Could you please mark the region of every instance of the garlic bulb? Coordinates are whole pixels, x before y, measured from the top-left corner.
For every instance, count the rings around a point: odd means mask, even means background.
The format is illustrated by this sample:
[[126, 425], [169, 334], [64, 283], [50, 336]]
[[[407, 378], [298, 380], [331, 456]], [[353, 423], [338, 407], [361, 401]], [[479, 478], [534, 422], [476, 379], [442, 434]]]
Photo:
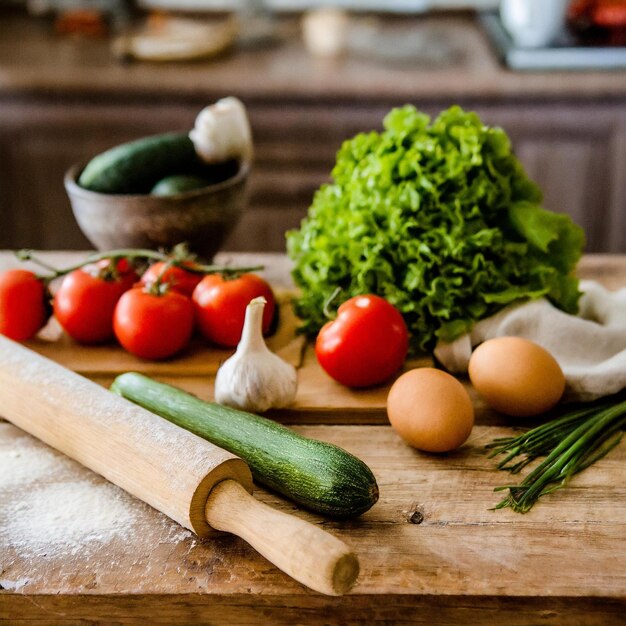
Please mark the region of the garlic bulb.
[[251, 131], [245, 107], [239, 99], [231, 97], [219, 100], [215, 104], [205, 107], [196, 117], [194, 129], [190, 131], [189, 135], [200, 158], [209, 164], [234, 158], [239, 158], [243, 160], [251, 160], [253, 151]]
[[295, 399], [297, 387], [297, 377], [296, 368], [271, 352], [265, 343], [262, 333], [263, 311], [267, 300], [263, 297], [256, 297], [247, 305], [242, 336], [234, 355], [227, 359], [218, 370], [215, 382], [215, 398], [218, 403], [253, 412], [263, 412], [271, 408], [285, 407]]

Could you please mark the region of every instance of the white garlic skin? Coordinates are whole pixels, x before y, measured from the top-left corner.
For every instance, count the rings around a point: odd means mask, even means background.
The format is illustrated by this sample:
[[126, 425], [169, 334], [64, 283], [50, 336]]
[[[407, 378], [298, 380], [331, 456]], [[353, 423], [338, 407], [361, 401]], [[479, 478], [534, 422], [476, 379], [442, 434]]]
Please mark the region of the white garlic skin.
[[219, 100], [215, 104], [205, 107], [196, 117], [194, 128], [188, 134], [194, 145], [196, 152], [202, 160], [208, 163], [214, 163], [234, 158], [245, 160], [250, 160], [253, 154], [252, 135], [245, 107], [239, 99], [230, 97]]
[[295, 367], [271, 352], [265, 343], [262, 333], [262, 323], [263, 311], [266, 301], [263, 297], [252, 299], [247, 308], [242, 336], [235, 353], [221, 365], [217, 373], [215, 383], [215, 400], [221, 404], [256, 413], [262, 413], [271, 408], [283, 408], [294, 401], [297, 390], [297, 373]]

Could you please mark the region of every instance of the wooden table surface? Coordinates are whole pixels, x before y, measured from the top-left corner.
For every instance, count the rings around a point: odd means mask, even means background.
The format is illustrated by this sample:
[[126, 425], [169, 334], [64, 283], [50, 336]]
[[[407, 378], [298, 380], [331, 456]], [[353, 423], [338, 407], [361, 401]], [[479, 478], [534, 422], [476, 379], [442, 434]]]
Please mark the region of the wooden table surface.
[[[566, 489], [546, 497], [528, 515], [489, 510], [499, 499], [492, 489], [508, 480], [485, 456], [482, 446], [493, 438], [512, 431], [502, 418], [482, 408], [470, 440], [458, 451], [445, 455], [425, 455], [406, 446], [385, 423], [384, 405], [367, 408], [374, 396], [351, 394], [352, 409], [317, 412], [303, 404], [280, 416], [302, 434], [338, 444], [362, 458], [372, 468], [380, 487], [380, 502], [357, 520], [334, 522], [304, 511], [260, 488], [255, 493], [261, 500], [324, 527], [351, 545], [361, 559], [361, 576], [352, 593], [340, 598], [327, 597], [304, 588], [273, 567], [238, 538], [224, 534], [205, 541], [9, 424], [0, 420], [0, 471], [34, 461], [40, 473], [27, 484], [0, 480], [0, 623], [94, 623], [327, 624], [331, 623], [504, 624], [623, 624], [626, 611], [626, 442], [575, 479]], [[129, 521], [128, 528], [111, 539], [68, 548], [29, 546], [12, 532], [15, 516], [36, 515], [38, 496], [69, 483], [97, 492]], [[614, 288], [626, 285], [626, 256], [595, 256], [583, 258], [578, 273]], [[266, 264], [268, 277], [278, 286], [289, 287], [288, 262], [280, 255], [255, 255]], [[181, 356], [179, 375], [173, 360], [171, 371], [161, 377], [198, 392], [201, 377], [192, 375]], [[61, 265], [77, 257], [76, 253], [47, 253], [46, 258]], [[0, 270], [16, 264], [10, 253], [0, 253]], [[318, 395], [335, 393], [321, 381]], [[235, 262], [250, 261], [245, 255], [231, 255]], [[312, 375], [305, 362], [300, 377]], [[204, 377], [204, 394], [210, 386], [209, 376]], [[84, 516], [84, 506], [74, 513]]]

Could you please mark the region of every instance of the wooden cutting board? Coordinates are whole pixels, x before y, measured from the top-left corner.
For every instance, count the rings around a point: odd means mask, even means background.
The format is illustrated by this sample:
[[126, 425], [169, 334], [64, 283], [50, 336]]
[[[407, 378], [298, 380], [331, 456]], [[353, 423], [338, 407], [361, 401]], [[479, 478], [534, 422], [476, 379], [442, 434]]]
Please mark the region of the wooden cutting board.
[[[234, 351], [208, 345], [202, 337], [196, 336], [189, 347], [181, 354], [165, 361], [150, 361], [139, 359], [114, 343], [98, 346], [85, 346], [76, 343], [64, 333], [53, 319], [41, 336], [24, 343], [31, 349], [107, 387], [119, 373], [136, 371], [180, 387], [205, 399], [212, 399], [215, 374], [220, 366]], [[291, 306], [291, 292], [280, 292], [278, 298], [280, 309], [280, 322], [276, 333], [267, 340], [269, 348], [298, 368], [298, 392], [294, 402], [288, 409], [269, 413], [280, 420], [315, 422], [350, 423], [355, 419], [367, 423], [384, 423], [386, 400], [390, 385], [400, 372], [385, 384], [363, 390], [351, 390], [333, 381], [319, 366], [313, 346], [296, 332], [299, 323]], [[417, 367], [434, 365], [430, 356], [407, 361], [402, 371]], [[486, 406], [475, 395], [470, 385], [465, 382], [468, 391], [476, 399], [478, 415], [485, 417]]]
[[[38, 337], [25, 343], [28, 347], [74, 371], [86, 376], [93, 375], [109, 375], [113, 376], [129, 371], [136, 371], [148, 375], [165, 375], [214, 376], [220, 366], [235, 350], [212, 346], [197, 333], [189, 346], [176, 356], [162, 361], [153, 361], [141, 359], [127, 352], [113, 341], [103, 345], [89, 346], [77, 343], [64, 333], [56, 320], [52, 318], [48, 326], [39, 333]], [[284, 290], [277, 290], [276, 297], [279, 310], [279, 322], [275, 333], [267, 339], [268, 346], [297, 367], [301, 365], [305, 338], [296, 336], [297, 321], [291, 305], [291, 293]]]
[[[179, 355], [164, 361], [143, 360], [127, 352], [114, 342], [98, 346], [80, 345], [67, 336], [53, 318], [49, 324], [36, 338], [24, 343], [31, 349], [81, 374], [108, 386], [117, 375], [129, 371], [135, 371], [184, 388], [206, 399], [212, 398], [214, 378], [220, 365], [233, 353], [233, 349], [225, 349], [210, 345], [200, 336], [195, 336], [189, 346]], [[381, 421], [384, 416], [387, 394], [392, 381], [374, 388], [362, 390], [351, 390], [333, 381], [318, 365], [313, 347], [297, 330], [299, 323], [292, 306], [293, 292], [278, 289], [279, 321], [276, 332], [266, 340], [269, 348], [298, 368], [298, 393], [294, 404], [286, 411], [274, 412], [278, 418], [288, 414], [293, 419], [312, 419], [323, 422], [327, 418], [334, 422], [339, 416], [348, 421], [356, 413], [366, 413], [368, 421]], [[412, 367], [433, 365], [429, 356], [407, 362], [403, 371]]]

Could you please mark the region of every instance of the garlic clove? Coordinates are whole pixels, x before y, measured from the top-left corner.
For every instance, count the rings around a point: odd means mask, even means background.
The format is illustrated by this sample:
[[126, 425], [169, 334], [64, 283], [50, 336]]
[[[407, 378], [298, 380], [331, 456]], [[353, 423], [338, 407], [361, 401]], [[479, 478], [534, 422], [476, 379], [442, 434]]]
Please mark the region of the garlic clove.
[[297, 390], [297, 373], [294, 367], [269, 350], [262, 335], [262, 322], [263, 312], [266, 301], [262, 296], [252, 300], [247, 306], [242, 336], [235, 353], [221, 365], [217, 373], [215, 383], [215, 398], [218, 403], [253, 412], [264, 412], [271, 408], [283, 408], [294, 401]]
[[245, 160], [253, 159], [253, 147], [251, 130], [245, 107], [239, 99], [231, 97], [219, 100], [215, 104], [205, 107], [196, 118], [194, 127], [189, 134], [197, 153], [204, 162], [214, 163], [234, 158]]

